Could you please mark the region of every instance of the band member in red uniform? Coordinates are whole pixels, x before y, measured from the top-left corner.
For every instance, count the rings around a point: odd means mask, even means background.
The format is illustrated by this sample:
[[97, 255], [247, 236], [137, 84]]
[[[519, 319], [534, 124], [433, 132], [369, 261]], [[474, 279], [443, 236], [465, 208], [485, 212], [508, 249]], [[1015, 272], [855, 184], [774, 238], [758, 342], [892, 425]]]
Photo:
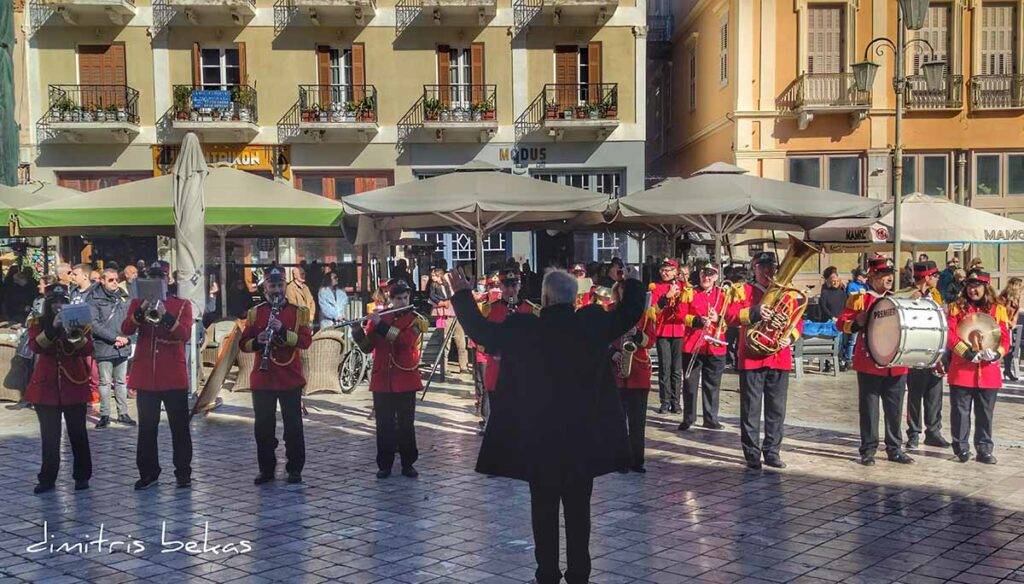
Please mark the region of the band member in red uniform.
[[658, 378], [660, 405], [657, 413], [679, 413], [679, 398], [682, 382], [682, 342], [685, 330], [685, 307], [681, 299], [684, 286], [677, 281], [679, 264], [675, 259], [665, 258], [660, 269], [661, 282], [651, 285], [651, 306], [657, 308], [656, 331], [656, 344], [659, 366]]
[[[383, 479], [391, 475], [396, 449], [400, 453], [403, 476], [413, 478], [419, 476], [413, 465], [418, 458], [414, 427], [416, 395], [422, 388], [419, 366], [421, 337], [428, 329], [427, 320], [411, 310], [383, 315], [371, 314], [366, 329], [353, 324], [353, 337], [362, 352], [374, 354], [370, 384], [376, 416], [378, 478]], [[395, 280], [390, 285], [391, 309], [409, 307], [411, 291], [402, 281]]]
[[[740, 406], [741, 442], [747, 466], [754, 470], [762, 468], [762, 456], [766, 465], [776, 468], [786, 468], [780, 454], [788, 393], [789, 374], [792, 368], [792, 351], [790, 345], [799, 334], [799, 327], [794, 330], [792, 338], [782, 339], [783, 349], [773, 355], [762, 357], [754, 354], [747, 345], [746, 337], [747, 327], [760, 320], [773, 318], [771, 308], [760, 303], [764, 295], [770, 287], [778, 266], [776, 254], [772, 252], [761, 252], [753, 258], [755, 282], [734, 285], [726, 315], [728, 325], [740, 327], [737, 367], [740, 378]], [[762, 405], [764, 412], [764, 440], [760, 440]]]
[[[481, 305], [481, 312], [487, 321], [497, 323], [504, 322], [508, 315], [514, 313], [527, 314], [540, 312], [529, 303], [520, 299], [521, 284], [519, 271], [513, 270], [507, 270], [499, 274], [501, 296], [498, 300]], [[479, 434], [483, 435], [490, 412], [491, 407], [489, 395], [496, 387], [501, 360], [500, 354], [488, 352], [486, 347], [476, 346], [478, 361], [478, 377], [482, 382], [483, 391], [481, 396], [479, 409], [481, 417]]]
[[[1009, 350], [1010, 338], [1005, 307], [997, 303], [989, 274], [979, 269], [974, 269], [968, 274], [965, 287], [960, 296], [949, 308], [948, 322], [949, 326], [948, 345], [952, 351], [948, 374], [950, 392], [953, 450], [960, 462], [968, 462], [971, 456], [969, 443], [972, 409], [974, 418], [974, 444], [977, 451], [976, 461], [986, 464], [996, 464], [996, 459], [993, 454], [993, 413], [1002, 380], [1000, 362]], [[972, 334], [970, 338], [962, 338], [959, 333], [960, 324], [976, 313], [986, 314], [994, 318], [997, 324], [1000, 337], [997, 348], [983, 348], [978, 334]]]
[[[655, 326], [657, 311], [653, 308], [648, 308], [637, 324], [612, 344], [613, 359], [613, 368], [626, 416], [631, 454], [631, 462], [628, 469], [619, 469], [624, 473], [630, 470], [640, 473], [645, 473], [645, 434], [647, 401], [651, 388], [652, 364], [649, 351], [656, 343]], [[614, 309], [621, 299], [622, 286], [617, 284], [613, 288], [613, 296], [616, 301], [607, 308]], [[624, 367], [625, 359], [629, 359], [629, 367]], [[623, 347], [633, 349], [626, 352]]]
[[719, 274], [718, 268], [714, 264], [708, 263], [701, 267], [698, 287], [686, 289], [682, 301], [685, 306], [686, 335], [683, 342], [683, 356], [684, 372], [690, 367], [690, 360], [696, 360], [688, 377], [684, 374], [682, 399], [683, 403], [683, 418], [678, 428], [682, 431], [688, 430], [696, 420], [696, 406], [698, 383], [701, 389], [702, 403], [703, 427], [711, 429], [722, 429], [722, 425], [718, 420], [720, 382], [725, 366], [727, 344], [724, 339], [725, 327], [718, 325], [725, 316], [724, 311], [727, 293], [717, 285]]
[[[939, 370], [914, 368], [908, 371], [907, 380], [908, 391], [907, 406], [907, 449], [916, 449], [919, 445], [923, 417], [925, 437], [924, 441], [926, 445], [944, 448], [948, 448], [951, 444], [942, 437], [941, 431], [943, 384]], [[939, 271], [934, 261], [916, 262], [913, 267], [915, 286], [910, 292], [911, 298], [932, 298], [938, 305], [943, 306], [942, 296], [937, 289]]]
[[[885, 415], [885, 443], [888, 460], [901, 464], [913, 464], [914, 460], [902, 450], [902, 435], [901, 426], [903, 401], [906, 388], [907, 367], [880, 368], [867, 353], [866, 338], [862, 333], [858, 338], [854, 354], [853, 369], [857, 371], [860, 436], [860, 463], [866, 466], [874, 465], [878, 442], [879, 400]], [[880, 255], [869, 261], [868, 290], [849, 297], [846, 307], [837, 320], [836, 327], [848, 334], [862, 332], [866, 326], [870, 308], [877, 299], [891, 294], [895, 278], [893, 261]]]
[[[125, 336], [138, 335], [134, 357], [130, 369], [131, 385], [137, 390], [138, 426], [137, 462], [140, 478], [135, 484], [136, 491], [155, 486], [161, 471], [159, 463], [157, 438], [161, 407], [166, 411], [171, 433], [176, 481], [178, 488], [191, 487], [191, 473], [192, 445], [189, 426], [189, 376], [186, 368], [185, 345], [190, 339], [193, 319], [191, 303], [168, 293], [164, 300], [151, 302], [140, 298], [133, 299], [128, 310], [130, 316], [122, 323], [122, 332]], [[163, 265], [157, 261], [147, 272], [147, 278], [164, 280], [167, 276]]]
[[278, 442], [275, 435], [277, 405], [280, 404], [287, 461], [286, 468], [288, 483], [300, 483], [305, 460], [305, 451], [302, 415], [302, 391], [306, 384], [300, 351], [308, 349], [313, 341], [308, 308], [288, 303], [285, 297], [286, 284], [284, 268], [274, 266], [269, 269], [263, 285], [266, 302], [249, 309], [245, 327], [240, 338], [240, 350], [256, 354], [250, 379], [254, 416], [254, 426], [259, 472], [253, 483], [260, 485], [274, 480], [277, 460], [275, 452]]
[[592, 303], [593, 299], [592, 294], [593, 284], [593, 280], [587, 276], [586, 267], [582, 264], [574, 264], [572, 272], [577, 281], [578, 287], [578, 291], [575, 306], [577, 310]]
[[39, 422], [42, 448], [41, 466], [34, 492], [40, 494], [53, 489], [58, 475], [60, 460], [61, 436], [61, 419], [63, 416], [73, 455], [73, 476], [76, 490], [88, 489], [92, 471], [91, 455], [86, 427], [86, 410], [91, 398], [91, 358], [93, 350], [91, 333], [86, 326], [76, 335], [69, 335], [60, 318], [60, 310], [70, 302], [67, 285], [57, 283], [46, 286], [42, 313], [38, 318], [29, 320], [28, 347], [38, 356], [25, 393], [25, 401], [33, 405]]

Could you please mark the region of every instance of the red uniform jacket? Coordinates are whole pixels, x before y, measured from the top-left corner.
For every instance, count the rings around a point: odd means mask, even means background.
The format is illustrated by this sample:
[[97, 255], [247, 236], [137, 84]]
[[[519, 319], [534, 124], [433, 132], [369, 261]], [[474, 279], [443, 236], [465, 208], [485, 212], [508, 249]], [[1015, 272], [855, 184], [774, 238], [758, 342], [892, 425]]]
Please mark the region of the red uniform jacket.
[[190, 385], [185, 356], [185, 345], [190, 339], [193, 319], [191, 303], [169, 295], [164, 302], [166, 313], [163, 321], [154, 325], [137, 318], [142, 299], [133, 299], [128, 310], [128, 316], [122, 324], [122, 333], [127, 336], [138, 334], [135, 351], [130, 370], [130, 386], [138, 390], [157, 391], [188, 389]]
[[[633, 354], [630, 375], [624, 378], [619, 375], [619, 366], [613, 364], [617, 386], [621, 389], [629, 389], [650, 390], [653, 370], [649, 352], [656, 342], [656, 323], [657, 311], [653, 308], [648, 308], [637, 324], [638, 338], [638, 350]], [[621, 351], [622, 338], [612, 343], [612, 349], [617, 352]]]
[[38, 355], [24, 398], [27, 402], [37, 405], [70, 405], [91, 403], [91, 381], [93, 345], [91, 335], [85, 334], [82, 340], [75, 344], [69, 343], [62, 329], [55, 338], [47, 336], [38, 322], [31, 322], [27, 332], [29, 348]]
[[[491, 354], [487, 352], [485, 347], [477, 345], [477, 361], [484, 364], [484, 387], [486, 391], [494, 391], [497, 382], [501, 359], [500, 354]], [[499, 299], [498, 301], [482, 305], [481, 312], [488, 322], [503, 323], [509, 313], [509, 306], [507, 302]], [[515, 313], [526, 314], [539, 314], [539, 310], [535, 310], [530, 304], [523, 302], [516, 307]]]
[[[707, 291], [699, 287], [687, 289], [689, 293], [683, 292], [687, 297], [685, 322], [687, 327], [682, 352], [691, 354], [699, 351], [703, 355], [725, 356], [727, 348], [725, 341], [725, 327], [707, 323], [702, 327], [693, 327], [694, 318], [698, 316], [706, 319], [712, 307], [717, 311], [723, 320], [726, 316], [722, 310], [726, 300], [726, 292], [720, 287], [716, 286]], [[705, 334], [713, 334], [718, 331], [717, 339], [723, 343], [719, 344], [708, 342], [702, 340]]]
[[[1002, 387], [1002, 372], [1000, 366], [1002, 359], [994, 362], [983, 361], [974, 363], [964, 358], [965, 352], [972, 348], [969, 342], [958, 335], [958, 328], [961, 321], [970, 314], [981, 311], [970, 303], [964, 311], [958, 305], [954, 304], [949, 307], [948, 321], [949, 329], [947, 345], [953, 352], [948, 370], [948, 384], [963, 387], [986, 389], [998, 389]], [[1008, 320], [1004, 305], [995, 304], [986, 313], [995, 318], [999, 326], [1001, 334], [1000, 344], [997, 350], [1001, 358], [1008, 353], [1010, 344], [1010, 334], [1007, 324]]]
[[680, 296], [675, 299], [670, 299], [666, 297], [673, 282], [660, 282], [651, 285], [651, 306], [657, 308], [657, 314], [655, 326], [657, 337], [668, 337], [681, 338], [685, 336], [685, 306], [681, 300], [686, 295], [687, 287], [681, 287]]
[[[869, 311], [874, 302], [883, 296], [869, 290], [864, 292], [852, 295], [848, 298], [845, 308], [838, 318], [836, 324], [838, 329], [848, 334], [855, 332], [855, 321], [858, 315]], [[866, 334], [860, 334], [855, 347], [852, 368], [858, 372], [881, 376], [900, 376], [909, 372], [907, 367], [896, 367], [886, 368], [880, 367], [873, 361], [868, 353]]]
[[422, 334], [428, 330], [428, 321], [413, 311], [382, 315], [379, 327], [375, 327], [372, 322], [367, 325], [364, 336], [356, 339], [363, 353], [373, 353], [373, 364], [370, 382], [370, 392], [398, 393], [418, 391], [423, 388], [419, 368], [420, 353], [419, 348]]
[[[737, 361], [737, 370], [754, 370], [764, 368], [786, 371], [792, 370], [792, 348], [788, 347], [771, 356], [765, 357], [756, 356], [748, 349], [746, 339], [747, 328], [751, 324], [750, 317], [751, 308], [759, 305], [766, 290], [758, 284], [750, 284], [745, 283], [735, 285], [732, 290], [732, 297], [727, 312], [726, 318], [728, 326], [740, 326], [740, 331]], [[795, 342], [799, 337], [803, 324], [799, 324], [792, 332], [792, 341]]]
[[283, 325], [271, 341], [273, 347], [270, 354], [270, 365], [266, 371], [260, 371], [264, 348], [257, 340], [258, 335], [267, 328], [270, 319], [271, 307], [269, 303], [263, 303], [248, 310], [246, 324], [240, 338], [240, 347], [242, 351], [255, 353], [254, 367], [250, 375], [250, 387], [254, 390], [300, 390], [306, 385], [300, 351], [308, 349], [312, 341], [312, 331], [309, 325], [309, 310], [289, 303], [282, 307], [276, 317]]

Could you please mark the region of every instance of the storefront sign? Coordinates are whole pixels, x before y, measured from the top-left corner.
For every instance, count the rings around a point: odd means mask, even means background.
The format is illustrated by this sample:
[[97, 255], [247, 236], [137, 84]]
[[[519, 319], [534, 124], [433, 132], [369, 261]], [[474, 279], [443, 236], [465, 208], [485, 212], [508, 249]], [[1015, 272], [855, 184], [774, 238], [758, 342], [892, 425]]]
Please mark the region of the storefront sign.
[[[288, 145], [245, 145], [223, 144], [203, 144], [202, 148], [208, 164], [227, 164], [237, 169], [253, 172], [264, 172], [290, 179], [290, 149]], [[154, 175], [158, 176], [172, 172], [174, 161], [180, 148], [179, 146], [154, 146]]]
[[193, 109], [212, 109], [225, 110], [231, 107], [231, 94], [229, 91], [215, 90], [193, 90], [191, 100]]
[[518, 163], [523, 164], [531, 162], [543, 162], [547, 160], [547, 147], [526, 147], [510, 148], [504, 147], [499, 149], [499, 161], [507, 161], [511, 160]]
[[1008, 242], [1019, 242], [1024, 240], [1024, 230], [1016, 230], [986, 229], [984, 231], [985, 241]]

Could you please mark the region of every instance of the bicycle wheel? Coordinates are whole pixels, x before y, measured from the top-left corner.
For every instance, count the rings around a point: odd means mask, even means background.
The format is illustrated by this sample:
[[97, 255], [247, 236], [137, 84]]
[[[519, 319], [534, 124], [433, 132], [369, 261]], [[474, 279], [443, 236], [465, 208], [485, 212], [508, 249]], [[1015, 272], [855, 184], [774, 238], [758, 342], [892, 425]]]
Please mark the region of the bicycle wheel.
[[339, 383], [344, 394], [350, 394], [362, 380], [363, 374], [365, 367], [365, 355], [359, 349], [354, 349], [349, 351], [343, 359], [339, 372]]

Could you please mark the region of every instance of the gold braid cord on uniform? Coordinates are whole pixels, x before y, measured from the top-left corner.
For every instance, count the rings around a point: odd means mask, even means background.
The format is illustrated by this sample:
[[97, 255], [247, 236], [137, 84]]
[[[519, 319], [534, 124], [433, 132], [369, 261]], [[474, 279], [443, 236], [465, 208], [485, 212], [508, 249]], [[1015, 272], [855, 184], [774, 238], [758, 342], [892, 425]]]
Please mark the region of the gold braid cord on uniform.
[[[410, 367], [404, 367], [397, 363], [395, 356], [395, 352], [392, 350], [389, 355], [390, 365], [402, 371], [411, 372], [419, 369], [419, 351], [423, 333], [427, 331], [429, 327], [429, 323], [421, 316], [417, 314], [413, 321], [407, 326], [401, 329], [391, 325], [387, 335], [389, 342], [393, 343], [395, 338], [403, 331], [413, 327], [417, 328], [419, 335], [413, 348], [416, 362]], [[392, 332], [394, 332], [394, 338], [392, 338]]]

